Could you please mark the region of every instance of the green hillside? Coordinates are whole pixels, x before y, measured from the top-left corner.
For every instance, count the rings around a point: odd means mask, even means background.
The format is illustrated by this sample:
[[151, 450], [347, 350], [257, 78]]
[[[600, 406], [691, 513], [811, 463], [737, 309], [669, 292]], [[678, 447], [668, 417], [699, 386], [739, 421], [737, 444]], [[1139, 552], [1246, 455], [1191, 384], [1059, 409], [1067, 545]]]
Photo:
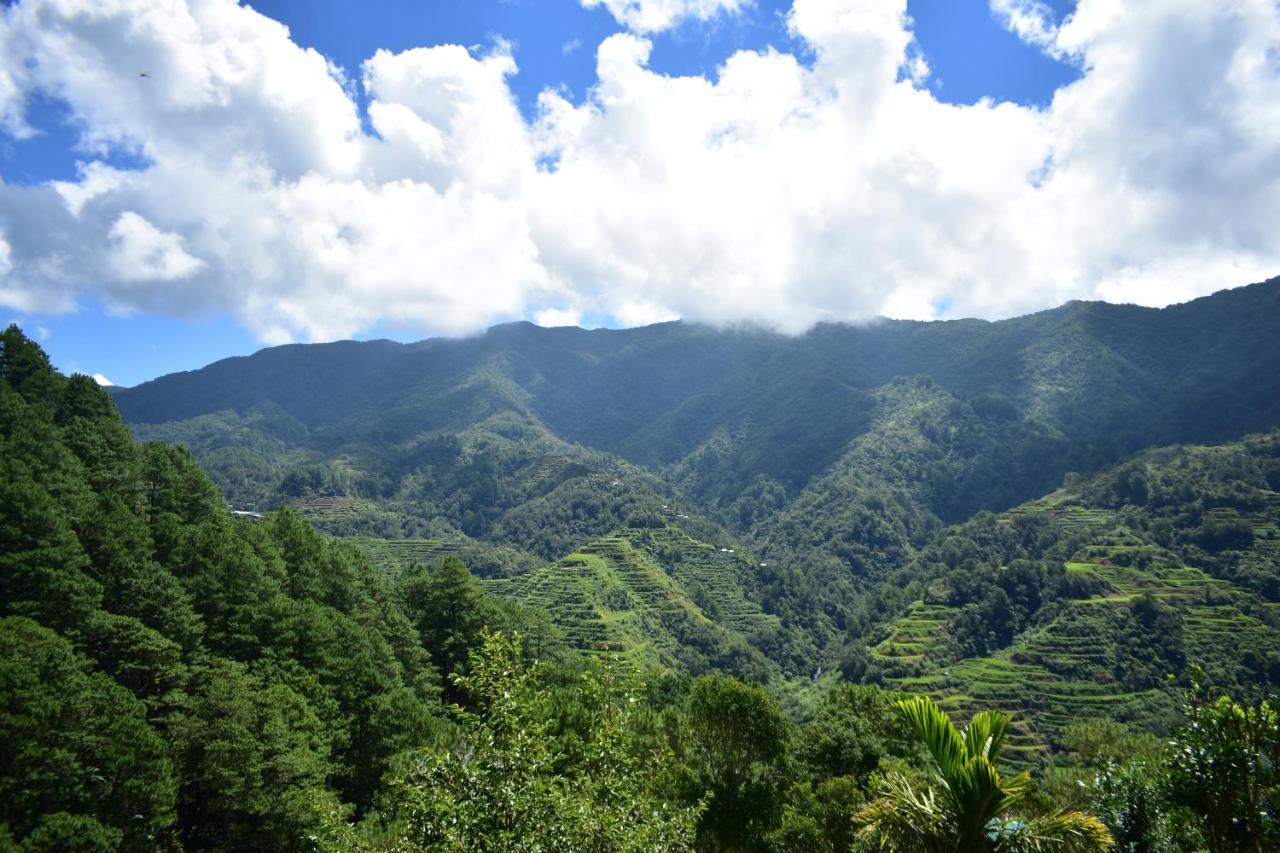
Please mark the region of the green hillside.
[[159, 443], [137, 444], [101, 388], [90, 377], [57, 375], [40, 349], [13, 326], [0, 334], [0, 740], [0, 848], [42, 850], [295, 849], [319, 821], [318, 802], [347, 815], [368, 811], [382, 788], [382, 779], [408, 749], [428, 742], [449, 726], [441, 697], [452, 669], [437, 667], [439, 634], [464, 647], [480, 637], [469, 625], [499, 610], [477, 592], [447, 614], [421, 608], [350, 546], [321, 535], [294, 510], [240, 519], [187, 451]]
[[[506, 575], [491, 573], [482, 586], [498, 597], [545, 612], [570, 646], [591, 654], [620, 653], [652, 668], [698, 673], [722, 669], [768, 681], [778, 670], [768, 659], [783, 650], [786, 640], [779, 618], [764, 613], [746, 589], [754, 575], [754, 563], [729, 548], [702, 543], [677, 526], [665, 523], [660, 514], [636, 516], [636, 526], [622, 527], [579, 548], [553, 563]], [[482, 566], [495, 562], [494, 546], [476, 542], [433, 539], [385, 539], [353, 536], [344, 540], [358, 547], [378, 567], [393, 578], [453, 555]]]
[[402, 539], [398, 540], [378, 539], [370, 537], [349, 537], [346, 541], [359, 547], [374, 565], [390, 575], [395, 576], [414, 566], [426, 566], [433, 565], [446, 556], [457, 555], [462, 546], [456, 542], [449, 542], [439, 539]]
[[943, 528], [985, 511], [1002, 512], [1052, 491], [1071, 473], [1089, 475], [1147, 448], [1181, 442], [1216, 442], [1280, 425], [1280, 344], [1273, 333], [1280, 310], [1280, 285], [1273, 280], [1160, 310], [1085, 302], [1006, 321], [878, 322], [862, 326], [822, 325], [801, 336], [673, 323], [628, 330], [547, 329], [512, 323], [474, 338], [278, 347], [116, 392], [115, 400], [139, 436], [188, 446], [230, 499], [267, 509], [289, 504], [332, 535], [394, 540], [431, 539], [472, 544], [476, 571], [491, 577], [513, 577], [569, 554], [623, 526], [633, 513], [669, 507], [696, 539], [748, 547], [760, 561], [743, 594], [790, 628], [773, 657], [792, 676], [838, 666], [872, 628], [907, 602], [881, 583], [910, 564]]
[[744, 560], [727, 550], [699, 542], [674, 526], [623, 527], [610, 535], [596, 539], [551, 564], [512, 579], [489, 582], [489, 591], [548, 612], [571, 646], [593, 653], [616, 651], [653, 666], [695, 673], [724, 671], [767, 681], [777, 669], [753, 643], [768, 649], [778, 646], [780, 629], [777, 618], [768, 616], [743, 593]]
[[[351, 489], [391, 498], [414, 472], [438, 465], [452, 448], [438, 442], [456, 435], [465, 456], [470, 429], [528, 444], [543, 439], [620, 457], [657, 474], [740, 532], [782, 510], [881, 417], [887, 400], [880, 390], [898, 378], [927, 377], [962, 415], [979, 425], [963, 474], [938, 491], [938, 509], [946, 521], [957, 522], [982, 509], [1002, 509], [1048, 491], [1070, 470], [1090, 470], [1146, 447], [1191, 440], [1217, 442], [1280, 421], [1280, 347], [1271, 333], [1280, 305], [1280, 286], [1271, 281], [1160, 310], [1082, 302], [1007, 321], [922, 323], [883, 321], [863, 326], [823, 325], [799, 337], [674, 323], [629, 330], [542, 329], [525, 323], [501, 326], [480, 337], [399, 345], [387, 341], [279, 347], [118, 392], [116, 403], [140, 432], [186, 443], [200, 455], [233, 446], [282, 478], [301, 459], [355, 465]], [[263, 481], [231, 476], [237, 460], [221, 459], [213, 474], [241, 489]], [[457, 526], [469, 507], [440, 509]], [[999, 444], [1005, 454], [982, 453], [983, 442]]]
[[[561, 438], [530, 414], [481, 406], [401, 444], [266, 437], [264, 413], [212, 414], [155, 429], [192, 437], [258, 511], [241, 518], [182, 448], [134, 442], [92, 379], [56, 375], [36, 346], [11, 327], [0, 341], [0, 498], [0, 642], [6, 691], [0, 845], [38, 849], [287, 849], [315, 844], [334, 851], [424, 845], [432, 826], [489, 826], [497, 799], [533, 804], [518, 836], [574, 838], [568, 849], [599, 843], [600, 814], [620, 840], [637, 821], [697, 849], [845, 849], [899, 793], [918, 804], [935, 768], [922, 746], [936, 734], [990, 753], [990, 762], [1037, 771], [1034, 781], [1011, 776], [1031, 820], [1061, 821], [1062, 809], [1093, 809], [1098, 840], [1130, 832], [1132, 808], [1161, 810], [1148, 835], [1200, 849], [1216, 812], [1203, 799], [1241, 788], [1219, 770], [1249, 762], [1268, 798], [1280, 789], [1263, 753], [1280, 741], [1273, 697], [1280, 678], [1280, 429], [1219, 444], [1146, 449], [1094, 474], [1070, 472], [1044, 497], [946, 525], [966, 489], [996, 504], [1003, 458], [1011, 491], [1030, 486], [1038, 434], [1049, 459], [1106, 457], [992, 403], [968, 399], [931, 377], [896, 377], [866, 394], [866, 420], [831, 461], [793, 496], [764, 480], [758, 496], [773, 508], [730, 521], [721, 505], [694, 500], [686, 467], [641, 465]], [[1280, 838], [1266, 814], [1245, 817], [1241, 838]], [[984, 748], [949, 728], [945, 715], [972, 731], [998, 731]], [[254, 467], [253, 453], [269, 453], [274, 469]], [[1241, 721], [1261, 740], [1244, 744]]]
[[1193, 664], [1213, 682], [1250, 695], [1280, 678], [1280, 623], [1275, 584], [1280, 525], [1280, 431], [1221, 446], [1168, 448], [1149, 452], [1099, 476], [1079, 481], [1038, 501], [952, 529], [926, 548], [911, 568], [925, 594], [875, 635], [869, 658], [892, 685], [933, 694], [960, 719], [984, 707], [1003, 707], [1018, 719], [1009, 758], [1031, 764], [1075, 720], [1105, 716], [1164, 731], [1176, 721], [1177, 696]]
[[[1220, 626], [1244, 638], [1257, 626], [1230, 623], [1228, 607], [1263, 625], [1269, 611], [1241, 599], [1280, 600], [1271, 498], [1232, 499], [1239, 466], [1206, 476], [1174, 451], [1147, 451], [1172, 442], [1216, 442], [1280, 424], [1279, 283], [1267, 282], [1160, 310], [1082, 302], [1008, 321], [825, 325], [798, 337], [676, 323], [619, 331], [502, 326], [470, 339], [280, 347], [119, 392], [115, 398], [139, 435], [187, 445], [233, 501], [295, 508], [324, 531], [354, 540], [388, 572], [439, 560], [443, 542], [515, 600], [543, 603], [583, 647], [606, 642], [663, 665], [694, 671], [723, 666], [745, 672], [739, 646], [789, 680], [839, 668], [849, 677], [937, 678], [955, 663], [989, 657], [1011, 672], [973, 671], [974, 690], [1008, 704], [1000, 685], [1069, 680], [1077, 695], [1128, 696], [1125, 714], [1159, 723], [1146, 709], [1164, 676], [1181, 668]], [[1067, 667], [1061, 636], [1093, 633], [1107, 644], [1126, 634], [1130, 610], [1143, 593], [1181, 619], [1182, 660], [1100, 662], [1098, 671]], [[635, 518], [656, 515], [698, 541], [754, 555], [722, 583], [701, 551], [681, 545], [665, 555], [625, 533]], [[1004, 586], [984, 574], [1021, 560]], [[1060, 696], [1017, 698], [1048, 713]], [[1238, 560], [1229, 545], [1246, 530], [1252, 544]], [[1227, 682], [1247, 683], [1238, 665]], [[1008, 604], [987, 594], [1000, 586]]]

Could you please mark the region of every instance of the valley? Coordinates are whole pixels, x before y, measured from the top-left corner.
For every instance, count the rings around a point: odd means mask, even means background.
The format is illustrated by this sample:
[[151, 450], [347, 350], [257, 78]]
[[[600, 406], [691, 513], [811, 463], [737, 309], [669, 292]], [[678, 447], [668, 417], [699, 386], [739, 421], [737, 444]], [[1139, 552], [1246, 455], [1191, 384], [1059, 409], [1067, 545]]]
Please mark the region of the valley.
[[[795, 339], [749, 329], [716, 330], [679, 323], [615, 332], [509, 325], [469, 339], [282, 347], [117, 392], [114, 399], [138, 435], [189, 446], [230, 500], [294, 508], [320, 529], [356, 544], [388, 576], [459, 555], [493, 595], [545, 612], [566, 644], [595, 654], [612, 649], [652, 667], [692, 674], [724, 672], [797, 690], [821, 673], [930, 693], [961, 719], [979, 707], [1004, 707], [1019, 721], [1011, 760], [1028, 767], [1046, 759], [1069, 720], [1098, 715], [1164, 731], [1176, 720], [1176, 696], [1193, 664], [1224, 685], [1258, 688], [1280, 676], [1275, 607], [1280, 597], [1274, 432], [1230, 444], [1240, 436], [1280, 424], [1280, 354], [1270, 320], [1280, 314], [1280, 287], [1272, 281], [1161, 310], [1081, 302], [1015, 320], [823, 326]], [[1152, 660], [1124, 651], [1135, 636], [1173, 631]], [[1235, 459], [1212, 479], [1180, 480], [1198, 457]], [[1138, 470], [1177, 487], [1126, 486]], [[1249, 527], [1249, 543], [1203, 539]], [[1181, 442], [1228, 442], [1214, 447], [1146, 450]], [[1186, 496], [1231, 495], [1200, 506]], [[971, 578], [969, 588], [957, 591], [956, 570]]]
[[[820, 327], [800, 338], [675, 324], [608, 333], [505, 327], [462, 341], [285, 346], [108, 394], [86, 375], [61, 376], [16, 325], [0, 335], [0, 686], [0, 731], [14, 760], [0, 776], [0, 838], [92, 849], [430, 849], [503, 837], [572, 839], [566, 849], [590, 848], [607, 832], [611, 848], [734, 850], [868, 850], [908, 812], [933, 774], [958, 772], [939, 742], [953, 742], [1015, 817], [1000, 825], [1098, 850], [1134, 831], [1171, 849], [1196, 847], [1224, 812], [1244, 838], [1280, 838], [1270, 819], [1217, 800], [1251, 786], [1278, 792], [1260, 755], [1280, 741], [1274, 697], [1280, 681], [1280, 358], [1271, 330], [1280, 310], [1280, 284], [1272, 281], [1160, 311], [1078, 304], [1008, 322]], [[1228, 331], [1199, 341], [1204, 370], [1189, 369], [1169, 331], [1216, 323]]]

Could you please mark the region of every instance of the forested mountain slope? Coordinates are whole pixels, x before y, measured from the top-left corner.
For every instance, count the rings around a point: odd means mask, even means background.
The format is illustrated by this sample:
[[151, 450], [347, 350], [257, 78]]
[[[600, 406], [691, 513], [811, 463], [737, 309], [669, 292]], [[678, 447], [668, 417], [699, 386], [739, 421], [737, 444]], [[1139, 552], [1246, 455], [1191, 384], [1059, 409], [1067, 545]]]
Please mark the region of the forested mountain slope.
[[[672, 466], [671, 476], [698, 502], [726, 508], [744, 495], [774, 491], [786, 501], [842, 456], [852, 439], [866, 432], [884, 401], [874, 393], [898, 377], [927, 377], [979, 423], [1006, 431], [999, 441], [1033, 449], [1042, 463], [1034, 485], [1027, 477], [998, 494], [975, 494], [953, 499], [947, 520], [958, 520], [998, 498], [1012, 503], [1073, 468], [1091, 468], [1143, 447], [1187, 440], [1219, 440], [1272, 425], [1280, 418], [1280, 344], [1272, 333], [1280, 308], [1280, 285], [1270, 281], [1160, 310], [1082, 302], [1012, 320], [923, 323], [885, 320], [865, 326], [821, 326], [797, 338], [744, 329], [726, 330], [676, 323], [626, 330], [543, 329], [523, 323], [497, 327], [478, 337], [400, 345], [384, 341], [279, 347], [163, 378], [115, 394], [123, 415], [135, 425], [157, 425], [233, 411], [259, 434], [330, 456], [361, 445], [417, 446], [425, 435], [462, 432], [500, 414], [575, 445], [608, 452], [655, 471]], [[417, 466], [411, 457], [389, 466], [388, 476], [403, 476]], [[978, 467], [994, 483], [1008, 472]]]
[[0, 777], [0, 848], [19, 838], [30, 849], [292, 849], [321, 800], [367, 810], [395, 754], [429, 740], [444, 724], [440, 695], [444, 676], [422, 641], [413, 610], [351, 547], [328, 540], [290, 511], [261, 522], [237, 521], [188, 452], [159, 443], [137, 445], [103, 391], [87, 376], [62, 377], [51, 370], [43, 353], [12, 326], [0, 339], [0, 731], [5, 759]]
[[[779, 411], [779, 403], [847, 390], [877, 388], [897, 376], [929, 375], [946, 388], [964, 393], [1004, 392], [1017, 409], [1046, 421], [1065, 420], [1079, 430], [1098, 418], [1066, 411], [1091, 393], [1125, 382], [1126, 396], [1165, 403], [1165, 413], [1183, 410], [1189, 397], [1227, 403], [1235, 432], [1260, 414], [1254, 402], [1276, 402], [1261, 389], [1241, 386], [1278, 355], [1267, 334], [1280, 300], [1274, 281], [1236, 289], [1164, 309], [1076, 302], [1048, 311], [1000, 322], [968, 320], [929, 323], [883, 320], [864, 326], [823, 325], [797, 338], [746, 329], [720, 331], [676, 322], [625, 330], [543, 329], [523, 322], [496, 327], [483, 335], [462, 339], [433, 339], [406, 346], [385, 341], [282, 346], [121, 391], [116, 399], [130, 422], [162, 423], [227, 409], [247, 411], [261, 404], [273, 404], [308, 427], [363, 420], [375, 406], [384, 412], [400, 407], [428, 416], [427, 427], [476, 415], [464, 406], [433, 406], [447, 390], [458, 404], [470, 398], [490, 398], [497, 406], [526, 407], [567, 440], [613, 451], [642, 462], [669, 461], [683, 455], [725, 423], [752, 414], [774, 424], [797, 413]], [[826, 423], [838, 422], [837, 399], [814, 409]]]
[[[486, 596], [457, 556], [447, 555], [429, 570], [414, 565], [387, 576], [352, 545], [322, 535], [289, 508], [263, 516], [236, 516], [187, 451], [160, 443], [138, 444], [93, 378], [57, 375], [39, 348], [12, 325], [0, 335], [0, 828], [0, 851], [333, 851], [460, 848], [484, 840], [505, 848], [689, 850], [698, 834], [715, 768], [700, 760], [707, 743], [686, 715], [687, 679], [668, 689], [660, 711], [680, 740], [657, 728], [636, 668], [564, 649], [539, 615]], [[784, 749], [792, 726], [762, 690], [722, 678], [708, 683], [763, 702]], [[737, 804], [722, 795], [716, 810], [735, 826]]]
[[139, 436], [187, 445], [231, 500], [252, 502], [260, 509], [289, 503], [330, 533], [388, 539], [440, 539], [465, 549], [475, 570], [489, 577], [519, 576], [623, 528], [633, 512], [669, 510], [676, 525], [708, 545], [750, 549], [760, 565], [750, 593], [754, 604], [795, 628], [781, 657], [794, 674], [837, 662], [886, 612], [870, 591], [907, 563], [945, 527], [983, 511], [1001, 511], [1054, 490], [1069, 472], [1091, 473], [1145, 448], [1175, 443], [1223, 441], [1280, 424], [1280, 283], [1271, 280], [1160, 310], [1082, 302], [1007, 321], [878, 322], [863, 326], [822, 325], [800, 337], [672, 323], [627, 330], [542, 329], [525, 323], [496, 327], [482, 336], [402, 345], [385, 341], [278, 347], [116, 392], [115, 400]]
[[[1271, 362], [1184, 376], [1179, 387], [1165, 365], [1107, 348], [1080, 332], [1080, 316], [1167, 318], [1169, 313], [1068, 305], [1036, 346], [1060, 362], [1030, 394], [966, 390], [956, 375], [894, 375], [857, 393], [838, 452], [791, 486], [764, 472], [791, 448], [784, 431], [762, 441], [751, 417], [724, 422], [673, 463], [652, 463], [630, 448], [591, 446], [551, 425], [512, 364], [468, 371], [443, 395], [335, 419], [317, 402], [308, 423], [273, 402], [134, 428], [190, 443], [197, 455], [161, 442], [137, 443], [92, 379], [58, 375], [15, 326], [0, 335], [0, 739], [0, 849], [382, 849], [492, 832], [542, 839], [662, 848], [843, 850], [897, 786], [924, 784], [922, 753], [903, 728], [891, 690], [929, 694], [959, 722], [996, 707], [1014, 718], [1001, 763], [1038, 770], [1037, 810], [1092, 807], [1113, 833], [1197, 840], [1231, 809], [1211, 799], [1257, 781], [1221, 778], [1227, 754], [1256, 756], [1276, 742], [1274, 705], [1239, 706], [1202, 691], [1206, 684], [1252, 703], [1280, 682], [1280, 428], [1222, 441], [1217, 435], [1273, 416]], [[1178, 308], [1227, 312], [1227, 328], [1266, 355], [1275, 284]], [[828, 373], [814, 384], [774, 385], [781, 423], [824, 418]], [[1214, 441], [1123, 451], [1148, 426], [1151, 435], [1204, 433]], [[1244, 815], [1242, 838], [1280, 837], [1267, 811]], [[237, 519], [225, 497], [295, 508]], [[755, 489], [709, 497], [706, 484], [750, 475]], [[654, 334], [780, 339], [669, 326]], [[1237, 721], [1266, 726], [1255, 745], [1240, 748]], [[1276, 792], [1273, 766], [1251, 759], [1268, 794]], [[1056, 482], [1021, 503], [1010, 497], [1033, 490], [1047, 467]], [[1223, 339], [1216, 353], [1245, 358], [1238, 340]], [[200, 469], [197, 458], [220, 476], [223, 495]], [[457, 556], [483, 567], [478, 583]], [[1262, 316], [1235, 316], [1247, 299]]]
[[1014, 747], [1036, 751], [1053, 744], [1072, 720], [1103, 716], [1165, 731], [1177, 720], [1177, 698], [1191, 666], [1204, 670], [1201, 678], [1239, 695], [1259, 697], [1280, 682], [1280, 430], [1217, 446], [1181, 446], [1148, 451], [1095, 477], [1074, 480], [1050, 495], [998, 515], [985, 513], [936, 537], [890, 585], [916, 598], [898, 618], [870, 636], [869, 668], [896, 686], [933, 693], [962, 718], [985, 706], [1013, 710], [1022, 725]]
[[[1161, 310], [1083, 302], [1008, 321], [879, 322], [866, 326], [821, 326], [800, 337], [672, 323], [630, 330], [543, 329], [524, 323], [498, 327], [479, 337], [401, 345], [384, 341], [279, 347], [120, 391], [114, 396], [126, 419], [138, 426], [163, 424], [194, 443], [306, 450], [333, 461], [367, 448], [417, 450], [388, 460], [375, 470], [354, 469], [355, 487], [394, 489], [430, 455], [450, 452], [425, 437], [462, 434], [487, 424], [486, 432], [543, 433], [566, 444], [609, 453], [665, 475], [698, 503], [723, 510], [726, 522], [744, 527], [779, 509], [840, 458], [887, 406], [881, 389], [900, 377], [927, 377], [955, 410], [983, 432], [957, 451], [977, 456], [985, 439], [1039, 460], [1033, 475], [1014, 460], [975, 459], [959, 494], [950, 488], [937, 508], [952, 522], [1003, 500], [1007, 506], [1055, 484], [1065, 470], [1093, 468], [1143, 447], [1189, 440], [1218, 441], [1272, 425], [1280, 418], [1280, 344], [1272, 333], [1280, 308], [1280, 285], [1270, 281]], [[231, 424], [244, 431], [235, 441], [225, 434]]]

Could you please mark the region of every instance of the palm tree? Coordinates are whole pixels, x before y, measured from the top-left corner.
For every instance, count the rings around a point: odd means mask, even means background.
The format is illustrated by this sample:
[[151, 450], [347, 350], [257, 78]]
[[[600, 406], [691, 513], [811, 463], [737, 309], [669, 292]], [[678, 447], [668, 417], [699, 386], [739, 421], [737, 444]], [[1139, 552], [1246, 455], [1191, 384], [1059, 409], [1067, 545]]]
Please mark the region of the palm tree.
[[963, 734], [929, 697], [918, 696], [896, 702], [895, 707], [927, 747], [936, 764], [936, 786], [921, 790], [901, 775], [891, 774], [882, 785], [879, 798], [865, 806], [855, 818], [861, 838], [889, 851], [944, 853], [1010, 853], [1024, 851], [1106, 851], [1112, 840], [1107, 828], [1096, 818], [1082, 812], [1062, 811], [1034, 817], [1015, 817], [1012, 812], [1029, 794], [1032, 782], [1025, 772], [1010, 780], [1003, 780], [995, 765], [1006, 741], [1010, 716], [996, 710], [977, 713]]

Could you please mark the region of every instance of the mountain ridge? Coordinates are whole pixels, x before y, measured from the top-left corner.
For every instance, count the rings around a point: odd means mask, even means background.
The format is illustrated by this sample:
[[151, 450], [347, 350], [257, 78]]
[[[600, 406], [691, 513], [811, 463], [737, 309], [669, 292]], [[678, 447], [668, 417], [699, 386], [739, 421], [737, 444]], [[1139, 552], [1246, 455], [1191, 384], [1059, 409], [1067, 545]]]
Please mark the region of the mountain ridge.
[[1160, 309], [1081, 302], [1002, 321], [886, 321], [864, 326], [823, 324], [794, 337], [755, 328], [721, 329], [677, 322], [624, 330], [543, 329], [528, 323], [507, 324], [466, 339], [283, 346], [118, 392], [113, 398], [138, 435], [187, 445], [233, 501], [323, 507], [333, 498], [346, 510], [312, 512], [312, 520], [331, 533], [393, 540], [442, 539], [469, 549], [485, 577], [512, 577], [563, 557], [625, 526], [634, 514], [671, 506], [694, 538], [760, 554], [752, 600], [796, 626], [776, 658], [804, 670], [844, 661], [899, 601], [882, 587], [943, 529], [983, 511], [1001, 512], [1049, 494], [1070, 475], [1097, 472], [1151, 446], [1228, 441], [1280, 425], [1280, 279]]
[[[545, 337], [569, 337], [596, 342], [611, 338], [620, 344], [609, 348], [616, 351], [632, 343], [627, 339], [647, 335], [710, 332], [715, 334], [749, 336], [783, 342], [813, 339], [851, 331], [872, 333], [888, 327], [910, 330], [945, 327], [964, 327], [966, 332], [1028, 324], [1053, 317], [1102, 310], [1171, 318], [1197, 306], [1235, 301], [1258, 292], [1275, 291], [1278, 278], [1225, 290], [1186, 302], [1159, 308], [1094, 301], [1073, 300], [1058, 307], [998, 320], [972, 318], [932, 321], [919, 321], [876, 318], [863, 324], [821, 322], [800, 335], [787, 335], [762, 328], [738, 326], [719, 327], [677, 320], [626, 329], [584, 329], [577, 327], [539, 327], [527, 321], [517, 321], [494, 326], [479, 334], [456, 338], [439, 337], [404, 343], [383, 339], [364, 341], [346, 340], [315, 344], [292, 343], [261, 349], [253, 353], [220, 359], [204, 367], [168, 374], [128, 388], [117, 388], [110, 393], [125, 402], [130, 421], [156, 422], [157, 413], [149, 411], [147, 404], [155, 405], [154, 394], [162, 388], [165, 395], [172, 396], [172, 388], [184, 379], [253, 364], [256, 368], [264, 360], [276, 361], [301, 351], [336, 350], [367, 355], [376, 351], [407, 357], [440, 348], [467, 348], [487, 340], [507, 338], [514, 330], [525, 336], [531, 333]], [[167, 412], [163, 420], [174, 420], [173, 412]]]

